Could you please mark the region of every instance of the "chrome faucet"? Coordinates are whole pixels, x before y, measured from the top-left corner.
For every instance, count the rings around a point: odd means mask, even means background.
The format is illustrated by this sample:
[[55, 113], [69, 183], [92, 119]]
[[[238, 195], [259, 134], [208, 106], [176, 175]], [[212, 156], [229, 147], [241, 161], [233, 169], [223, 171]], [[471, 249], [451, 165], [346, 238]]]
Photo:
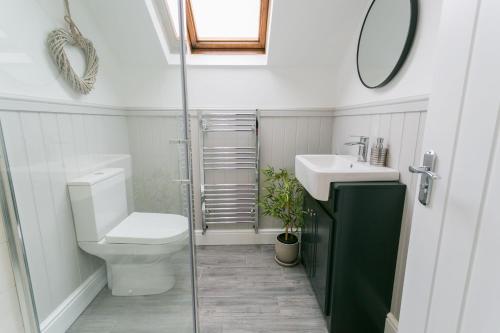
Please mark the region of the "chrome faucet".
[[369, 138], [364, 136], [359, 136], [360, 140], [356, 142], [348, 142], [344, 144], [346, 145], [353, 146], [357, 145], [359, 146], [358, 153], [358, 161], [361, 162], [367, 162], [367, 156], [369, 144]]

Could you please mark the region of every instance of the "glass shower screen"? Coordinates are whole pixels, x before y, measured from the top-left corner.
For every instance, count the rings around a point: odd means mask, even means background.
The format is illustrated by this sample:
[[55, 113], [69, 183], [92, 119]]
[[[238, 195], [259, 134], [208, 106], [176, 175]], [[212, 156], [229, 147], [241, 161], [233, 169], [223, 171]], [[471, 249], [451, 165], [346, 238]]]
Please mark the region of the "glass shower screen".
[[[185, 79], [182, 12], [178, 1], [90, 0], [70, 2], [73, 17], [83, 34], [93, 41], [101, 60], [95, 90], [84, 99], [65, 88], [63, 80], [57, 82], [60, 98], [33, 97], [29, 101], [13, 98], [9, 100], [9, 108], [3, 108], [0, 99], [1, 145], [1, 208], [5, 233], [0, 229], [0, 245], [10, 248], [12, 272], [0, 272], [14, 277], [17, 288], [13, 287], [12, 308], [20, 309], [11, 331], [42, 332], [158, 332], [196, 333], [195, 276], [191, 213], [189, 131], [189, 120], [185, 103]], [[9, 9], [0, 13], [0, 30], [7, 38], [26, 38], [4, 14], [14, 17], [29, 12], [33, 17], [31, 38], [41, 47], [46, 39], [46, 33], [62, 22], [54, 21], [54, 17], [62, 17], [63, 0], [43, 9], [36, 0], [25, 0], [21, 6], [16, 0], [9, 0], [6, 5]], [[42, 47], [36, 65], [52, 68], [53, 64]], [[32, 81], [19, 76], [17, 83], [29, 85]], [[53, 82], [59, 79], [55, 70], [48, 75]], [[76, 60], [79, 55], [68, 48], [69, 57]], [[29, 64], [18, 64], [27, 72], [34, 68]], [[31, 56], [32, 49], [16, 50]]]

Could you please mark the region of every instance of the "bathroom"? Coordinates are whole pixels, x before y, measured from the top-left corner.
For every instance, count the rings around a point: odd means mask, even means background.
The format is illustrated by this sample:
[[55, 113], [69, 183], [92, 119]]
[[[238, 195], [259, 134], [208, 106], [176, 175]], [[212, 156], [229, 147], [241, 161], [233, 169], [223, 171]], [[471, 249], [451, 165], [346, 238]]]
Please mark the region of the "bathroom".
[[500, 49], [498, 45], [500, 5], [496, 0], [306, 0], [0, 0], [0, 333], [121, 332], [230, 333], [254, 332], [347, 333], [498, 332], [497, 314], [500, 309], [500, 269], [494, 254], [500, 252], [500, 206], [500, 107]]

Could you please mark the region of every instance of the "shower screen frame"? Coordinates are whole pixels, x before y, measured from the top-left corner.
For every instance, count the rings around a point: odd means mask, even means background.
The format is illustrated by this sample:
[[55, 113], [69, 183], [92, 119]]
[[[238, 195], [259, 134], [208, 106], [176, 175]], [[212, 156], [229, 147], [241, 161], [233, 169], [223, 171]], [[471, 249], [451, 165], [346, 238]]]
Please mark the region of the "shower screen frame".
[[40, 332], [40, 327], [32, 285], [22, 231], [18, 211], [5, 142], [3, 132], [2, 122], [0, 122], [0, 208], [9, 249], [12, 269], [24, 328], [25, 332], [32, 333], [36, 333]]

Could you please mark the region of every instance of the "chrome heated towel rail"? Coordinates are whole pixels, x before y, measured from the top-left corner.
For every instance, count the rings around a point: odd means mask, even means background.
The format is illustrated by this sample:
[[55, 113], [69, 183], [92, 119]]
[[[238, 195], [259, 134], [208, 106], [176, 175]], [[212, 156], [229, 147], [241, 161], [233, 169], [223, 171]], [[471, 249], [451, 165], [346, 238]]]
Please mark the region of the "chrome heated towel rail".
[[200, 168], [202, 216], [203, 234], [210, 225], [235, 224], [250, 224], [258, 233], [258, 206], [259, 184], [259, 111], [250, 112], [203, 112], [199, 114], [200, 128]]

